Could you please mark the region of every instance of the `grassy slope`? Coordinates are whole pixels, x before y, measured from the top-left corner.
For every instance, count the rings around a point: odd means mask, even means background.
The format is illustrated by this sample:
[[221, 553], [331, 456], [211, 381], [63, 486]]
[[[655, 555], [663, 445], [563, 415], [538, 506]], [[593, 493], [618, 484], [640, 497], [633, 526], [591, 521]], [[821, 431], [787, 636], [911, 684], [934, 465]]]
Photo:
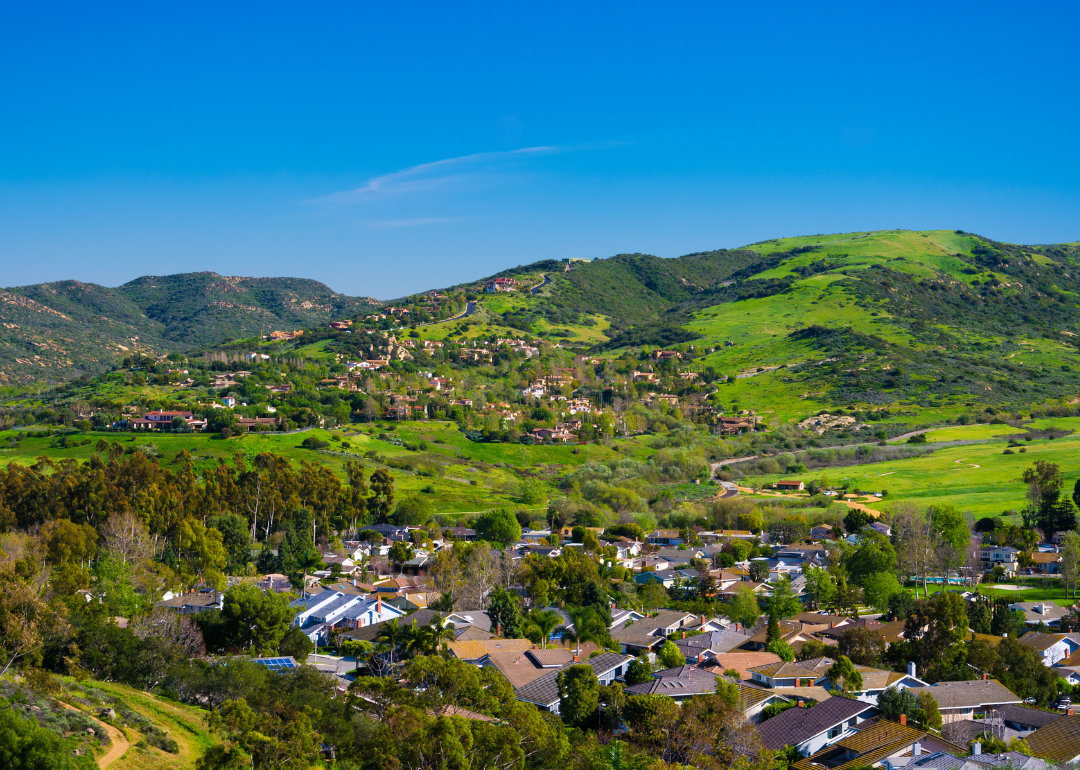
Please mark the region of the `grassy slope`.
[[[796, 281], [791, 293], [716, 305], [697, 312], [687, 327], [705, 337], [695, 345], [716, 348], [704, 361], [726, 373], [740, 373], [755, 368], [822, 360], [824, 356], [808, 341], [791, 340], [788, 335], [796, 329], [815, 324], [832, 328], [849, 327], [858, 333], [876, 335], [892, 344], [929, 354], [934, 346], [915, 338], [884, 310], [857, 305], [845, 273], [879, 264], [918, 278], [932, 278], [945, 272], [951, 279], [970, 284], [976, 277], [985, 279], [991, 270], [975, 276], [961, 272], [967, 263], [951, 254], [969, 254], [977, 239], [950, 231], [889, 231], [778, 239], [745, 247], [767, 256], [813, 245], [818, 249], [792, 257], [779, 266], [752, 276], [756, 280], [796, 275], [795, 269], [823, 259], [839, 263], [838, 268]], [[777, 370], [743, 380], [721, 392], [722, 400], [740, 399], [742, 406], [773, 414], [783, 420], [792, 420], [831, 406], [820, 388], [809, 387], [789, 371]], [[1000, 336], [984, 335], [981, 340], [1002, 348], [1000, 357], [1022, 366], [1052, 368], [1080, 363], [1075, 350], [1052, 340], [1009, 340]], [[916, 412], [922, 422], [950, 417], [979, 401], [975, 396], [943, 398], [932, 407], [901, 401], [892, 406]], [[976, 335], [950, 327], [947, 319], [941, 319], [940, 326], [971, 343]], [[1007, 275], [995, 274], [1000, 280], [1009, 280]]]
[[118, 713], [124, 708], [131, 710], [148, 720], [178, 744], [178, 753], [169, 753], [145, 742], [145, 737], [136, 726], [122, 724], [119, 719], [112, 726], [122, 731], [131, 745], [124, 755], [108, 766], [113, 770], [185, 770], [193, 767], [204, 750], [218, 741], [206, 727], [204, 711], [119, 684], [93, 681], [79, 682], [65, 680], [65, 687], [68, 691], [65, 699], [76, 707], [96, 718], [98, 708], [113, 707]]
[[[922, 506], [938, 503], [948, 503], [977, 516], [998, 515], [1007, 510], [1017, 511], [1025, 506], [1026, 486], [1020, 480], [1023, 471], [1041, 459], [1059, 464], [1065, 477], [1065, 489], [1069, 492], [1080, 475], [1080, 433], [1053, 440], [1021, 441], [1025, 453], [1002, 454], [1009, 444], [1002, 435], [1015, 435], [1019, 431], [1006, 425], [981, 425], [943, 429], [928, 434], [930, 441], [986, 440], [986, 443], [944, 447], [929, 455], [905, 460], [848, 467], [816, 469], [803, 474], [807, 478], [818, 478], [826, 474], [833, 483], [850, 477], [860, 489], [872, 491], [888, 490], [884, 506], [900, 500], [910, 500]], [[1031, 427], [1053, 427], [1067, 430], [1080, 428], [1080, 418], [1060, 418], [1032, 422]], [[754, 478], [769, 481], [779, 480], [782, 475]]]
[[[390, 434], [407, 443], [427, 442], [428, 450], [412, 452], [377, 437], [387, 431], [387, 425], [362, 426], [360, 431], [327, 431], [315, 429], [291, 435], [251, 434], [226, 439], [206, 434], [168, 434], [140, 435], [105, 433], [74, 434], [75, 439], [91, 438], [90, 445], [64, 449], [52, 446], [54, 438], [24, 438], [16, 448], [7, 447], [7, 439], [17, 434], [13, 431], [0, 432], [0, 465], [16, 462], [28, 465], [44, 454], [54, 459], [89, 460], [99, 439], [118, 440], [124, 447], [153, 444], [166, 465], [184, 448], [195, 457], [198, 470], [214, 466], [220, 458], [229, 461], [239, 452], [249, 460], [261, 452], [272, 452], [287, 457], [296, 465], [302, 460], [328, 466], [344, 482], [344, 464], [353, 458], [371, 470], [382, 465], [362, 456], [372, 450], [389, 459], [416, 462], [420, 469], [434, 470], [435, 476], [426, 476], [390, 467], [395, 480], [395, 494], [399, 499], [433, 485], [435, 492], [426, 495], [437, 513], [473, 512], [513, 504], [521, 471], [549, 481], [549, 497], [558, 497], [551, 466], [574, 467], [588, 460], [630, 456], [644, 457], [653, 452], [640, 440], [619, 441], [621, 453], [602, 445], [564, 446], [536, 446], [471, 442], [450, 422], [406, 422], [393, 424]], [[334, 441], [331, 448], [342, 455], [315, 452], [299, 447], [307, 436], [330, 440], [335, 433], [353, 446], [347, 451]]]

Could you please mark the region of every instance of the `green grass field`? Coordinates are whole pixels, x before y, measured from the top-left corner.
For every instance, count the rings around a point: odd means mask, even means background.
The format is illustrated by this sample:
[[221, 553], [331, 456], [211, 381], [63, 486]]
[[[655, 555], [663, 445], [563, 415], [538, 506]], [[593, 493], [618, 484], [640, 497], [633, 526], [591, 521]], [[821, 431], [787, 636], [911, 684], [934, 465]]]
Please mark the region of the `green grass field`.
[[[388, 461], [405, 461], [415, 465], [415, 472], [388, 467], [395, 480], [395, 496], [400, 499], [410, 494], [425, 494], [437, 514], [475, 512], [508, 505], [522, 507], [516, 502], [517, 486], [524, 474], [547, 481], [549, 498], [561, 496], [555, 485], [558, 473], [588, 461], [630, 456], [644, 458], [653, 453], [643, 439], [620, 440], [619, 452], [598, 443], [578, 446], [481, 443], [469, 441], [453, 423], [432, 421], [370, 424], [346, 431], [311, 430], [293, 434], [253, 433], [226, 439], [214, 434], [185, 434], [75, 433], [70, 436], [79, 441], [90, 439], [90, 445], [62, 449], [53, 445], [57, 438], [24, 438], [15, 446], [8, 446], [17, 431], [0, 432], [0, 466], [15, 462], [30, 465], [43, 455], [55, 460], [70, 459], [86, 462], [94, 453], [94, 445], [101, 439], [118, 442], [126, 448], [152, 443], [162, 463], [169, 464], [182, 449], [192, 453], [198, 470], [205, 470], [223, 459], [230, 462], [239, 452], [249, 461], [261, 452], [272, 452], [286, 457], [297, 465], [301, 460], [329, 467], [341, 480], [345, 481], [344, 464], [353, 459], [361, 462], [370, 470], [384, 465], [363, 455], [373, 450]], [[300, 443], [309, 436], [329, 441], [331, 454], [302, 448]], [[414, 452], [378, 437], [383, 434], [396, 437], [406, 444], [426, 443], [428, 448]], [[336, 434], [342, 441], [332, 441]]]
[[[997, 440], [979, 444], [945, 447], [921, 457], [898, 461], [846, 467], [813, 469], [801, 475], [807, 479], [827, 475], [833, 484], [848, 478], [860, 489], [872, 492], [886, 490], [887, 495], [878, 507], [885, 508], [897, 501], [908, 500], [922, 506], [938, 503], [949, 503], [976, 516], [998, 515], [1007, 510], [1017, 511], [1024, 507], [1026, 500], [1026, 487], [1021, 480], [1022, 472], [1040, 459], [1059, 464], [1065, 477], [1065, 488], [1070, 491], [1080, 475], [1080, 435], [1053, 440], [1022, 441], [1010, 456], [1003, 454], [1008, 442]], [[933, 437], [942, 432], [950, 440], [975, 437], [980, 429], [998, 428], [1010, 426], [966, 426], [933, 432]], [[790, 474], [752, 478], [756, 481], [775, 481]]]

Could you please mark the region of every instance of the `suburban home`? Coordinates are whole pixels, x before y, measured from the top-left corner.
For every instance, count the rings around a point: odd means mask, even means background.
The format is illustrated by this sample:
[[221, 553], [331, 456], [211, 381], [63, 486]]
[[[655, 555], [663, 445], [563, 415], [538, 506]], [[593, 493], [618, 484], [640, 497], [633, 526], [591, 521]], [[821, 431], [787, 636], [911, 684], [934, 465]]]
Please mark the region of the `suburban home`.
[[1011, 610], [1024, 612], [1026, 625], [1037, 625], [1041, 623], [1050, 626], [1057, 625], [1062, 618], [1069, 614], [1067, 610], [1052, 602], [1043, 601], [1039, 602], [1020, 602], [1010, 605]]
[[803, 491], [805, 488], [805, 483], [797, 480], [785, 480], [783, 481], [777, 481], [774, 485], [776, 489], [783, 491]]
[[653, 673], [653, 680], [624, 688], [625, 695], [662, 695], [670, 698], [680, 704], [694, 696], [715, 693], [718, 675], [692, 665], [683, 665]]
[[715, 630], [673, 640], [686, 660], [701, 664], [714, 659], [719, 655], [732, 651], [742, 646], [750, 638], [746, 635], [732, 630]]
[[223, 608], [224, 593], [212, 589], [211, 591], [198, 591], [174, 597], [156, 604], [156, 606], [181, 614], [198, 614], [206, 611]]
[[1080, 648], [1080, 643], [1070, 636], [1059, 634], [1053, 634], [1030, 631], [1019, 638], [1020, 643], [1032, 648], [1038, 652], [1044, 665], [1051, 667], [1065, 660]]
[[1045, 726], [1061, 717], [1061, 713], [1051, 712], [1019, 705], [1007, 705], [996, 709], [997, 713], [1002, 719], [1006, 728], [1024, 732], [1031, 732]]
[[883, 523], [874, 521], [866, 525], [867, 528], [879, 533], [886, 537], [891, 537], [891, 527]]
[[497, 638], [488, 640], [457, 641], [448, 643], [446, 646], [451, 656], [467, 662], [477, 664], [486, 656], [501, 653], [524, 653], [532, 648], [533, 644], [527, 639], [506, 639]]
[[777, 663], [759, 666], [749, 669], [753, 683], [769, 688], [784, 687], [804, 687], [819, 686], [826, 679], [825, 673], [836, 661], [826, 657], [820, 657], [803, 661], [793, 662], [781, 661]]
[[654, 545], [668, 545], [675, 546], [684, 542], [684, 538], [679, 530], [667, 530], [657, 530], [646, 536], [647, 542]]
[[1009, 751], [996, 754], [982, 754], [980, 742], [976, 742], [972, 747], [973, 752], [971, 756], [959, 758], [947, 752], [926, 752], [918, 745], [919, 754], [915, 755], [913, 746], [912, 756], [900, 756], [886, 759], [883, 766], [886, 770], [941, 770], [945, 767], [949, 770], [988, 770], [992, 768], [1007, 767], [1013, 770], [1052, 770], [1052, 766], [1049, 762], [1014, 751]]
[[979, 559], [985, 569], [989, 570], [996, 566], [1002, 566], [1007, 572], [1015, 572], [1018, 567], [1017, 560], [1019, 553], [1018, 549], [1008, 546], [984, 546], [979, 549]]
[[[825, 767], [834, 770], [881, 766], [894, 759], [912, 755], [920, 756], [925, 751], [960, 757], [967, 754], [967, 749], [949, 742], [935, 735], [906, 725], [906, 715], [901, 715], [899, 723], [882, 719], [862, 729], [842, 737], [828, 746], [793, 764], [793, 770], [820, 770]], [[953, 770], [951, 763], [936, 766], [936, 770]], [[817, 710], [821, 705], [809, 710]]]
[[[542, 676], [515, 690], [517, 700], [534, 704], [541, 709], [557, 715], [560, 701], [557, 680], [558, 675], [562, 669], [547, 672]], [[614, 653], [603, 653], [581, 663], [592, 667], [601, 686], [607, 686], [625, 675], [628, 664], [633, 660], [633, 656]]]
[[1070, 715], [1061, 716], [1038, 729], [1026, 738], [1033, 755], [1056, 762], [1062, 765], [1074, 763], [1080, 760], [1080, 716]]
[[[546, 649], [531, 649], [524, 652], [509, 652], [491, 653], [480, 659], [478, 663], [481, 667], [492, 667], [499, 671], [515, 690], [520, 688], [551, 671], [560, 669], [575, 663], [575, 651], [570, 648], [557, 647]], [[599, 649], [595, 643], [587, 642], [581, 645], [581, 651], [577, 658], [586, 658]]]
[[1034, 552], [1030, 555], [1035, 571], [1042, 574], [1059, 574], [1061, 571], [1062, 556], [1058, 553], [1054, 552]]
[[328, 589], [315, 595], [296, 599], [289, 605], [297, 611], [292, 623], [301, 629], [314, 644], [323, 645], [329, 641], [330, 632], [337, 627], [355, 628], [377, 624], [405, 614], [402, 610], [396, 608], [378, 598], [373, 600], [359, 595], [347, 594]]
[[821, 524], [810, 528], [809, 535], [810, 539], [815, 540], [831, 539], [833, 536], [833, 526]]
[[612, 608], [612, 623], [610, 627], [613, 631], [616, 628], [645, 619], [645, 615], [635, 610], [618, 608]]
[[840, 697], [831, 697], [807, 709], [801, 701], [794, 708], [790, 708], [762, 723], [754, 726], [765, 748], [774, 751], [779, 751], [790, 745], [805, 756], [811, 755], [851, 734], [857, 725], [878, 713], [875, 706], [861, 701]]
[[[980, 713], [1011, 704], [1021, 704], [1023, 700], [994, 679], [939, 682], [931, 686], [930, 691], [937, 701], [944, 724], [955, 721], [971, 719], [976, 712]], [[919, 695], [919, 688], [910, 688], [914, 694]]]
[[614, 629], [611, 634], [612, 638], [619, 643], [623, 653], [634, 655], [644, 652], [652, 652], [659, 648], [668, 636], [675, 634], [678, 630], [697, 621], [697, 616], [672, 610], [660, 611], [657, 616], [636, 621], [629, 625]]
[[[899, 688], [910, 690], [914, 688], [929, 686], [928, 683], [915, 676], [915, 663], [910, 662], [906, 673], [902, 673], [865, 666], [857, 665], [856, 669], [862, 676], [862, 688], [852, 696], [859, 700], [876, 705], [879, 697], [886, 689]], [[822, 685], [831, 690], [833, 683], [831, 679], [826, 678]]]

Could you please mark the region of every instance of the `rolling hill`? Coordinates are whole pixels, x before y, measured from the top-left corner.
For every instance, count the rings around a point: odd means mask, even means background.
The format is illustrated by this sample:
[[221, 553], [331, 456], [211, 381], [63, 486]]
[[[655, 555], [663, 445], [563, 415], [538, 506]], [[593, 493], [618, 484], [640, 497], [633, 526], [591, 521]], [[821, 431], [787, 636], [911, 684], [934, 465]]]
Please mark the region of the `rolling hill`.
[[[486, 297], [481, 301], [497, 311], [458, 324], [486, 324], [485, 328], [558, 336], [607, 354], [641, 346], [693, 346], [698, 365], [711, 367], [731, 379], [717, 398], [792, 418], [826, 408], [871, 408], [889, 405], [903, 409], [938, 411], [944, 416], [977, 404], [1006, 410], [1021, 404], [1075, 399], [1080, 393], [1080, 248], [1075, 244], [1029, 246], [1001, 243], [967, 232], [894, 230], [775, 239], [732, 250], [704, 252], [671, 259], [635, 254], [553, 267], [546, 261], [504, 274], [548, 272], [552, 282], [536, 296]], [[427, 335], [453, 334], [451, 323]]]
[[32, 382], [58, 382], [105, 369], [130, 352], [183, 352], [275, 330], [301, 328], [356, 314], [382, 304], [371, 298], [355, 298], [337, 294], [318, 281], [295, 278], [250, 278], [221, 276], [211, 272], [163, 276], [144, 276], [115, 289], [73, 280], [0, 289], [0, 385], [22, 385]]

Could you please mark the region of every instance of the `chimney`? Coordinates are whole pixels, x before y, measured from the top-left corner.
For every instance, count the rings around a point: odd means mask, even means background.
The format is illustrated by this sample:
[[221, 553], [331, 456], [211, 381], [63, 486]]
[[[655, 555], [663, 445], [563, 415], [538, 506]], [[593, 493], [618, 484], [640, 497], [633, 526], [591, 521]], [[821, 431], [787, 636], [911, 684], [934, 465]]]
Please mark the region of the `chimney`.
[[681, 635], [681, 638], [684, 639], [686, 638], [686, 633], [684, 630]]
[[700, 625], [703, 627], [706, 623], [706, 617], [702, 614], [700, 617]]
[[917, 668], [915, 662], [912, 661], [907, 664], [907, 672], [909, 676], [913, 677], [917, 677]]
[[382, 600], [380, 595], [377, 599], [377, 612], [381, 617], [382, 609]]
[[573, 658], [573, 659], [575, 663], [579, 663], [580, 662], [580, 658], [578, 655], [574, 655]]
[[835, 621], [831, 621], [830, 624], [830, 629], [834, 629], [835, 627]]
[[906, 714], [900, 714], [900, 718], [899, 716], [901, 726], [906, 726], [907, 724], [907, 718]]
[[987, 674], [988, 673], [984, 672], [982, 674], [982, 681], [987, 681]]
[[982, 754], [982, 749], [981, 742], [975, 741], [972, 745], [971, 750], [972, 748], [972, 755], [977, 756]]
[[912, 748], [912, 756], [917, 757], [921, 756], [922, 752], [922, 748], [920, 742], [914, 742]]
[[797, 703], [798, 708], [805, 708], [805, 703], [803, 700], [799, 700]]
[[736, 623], [735, 630], [737, 632], [739, 632], [741, 628], [741, 624], [740, 623]]
[[498, 625], [497, 623], [497, 628], [496, 637], [502, 638], [501, 626], [501, 623], [499, 623]]
[[798, 677], [797, 676], [794, 680], [794, 687], [797, 688], [799, 687], [799, 681], [800, 681]]

